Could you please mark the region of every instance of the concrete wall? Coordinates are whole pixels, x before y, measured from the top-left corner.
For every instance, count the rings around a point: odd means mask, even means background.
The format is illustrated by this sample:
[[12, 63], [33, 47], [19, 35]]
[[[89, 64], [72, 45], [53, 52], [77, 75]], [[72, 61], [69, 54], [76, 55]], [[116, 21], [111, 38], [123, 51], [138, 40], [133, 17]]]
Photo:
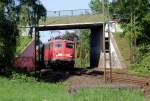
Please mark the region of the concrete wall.
[[100, 27], [91, 28], [90, 44], [90, 67], [98, 67], [100, 60], [99, 60], [101, 56], [100, 55], [103, 50], [103, 27], [102, 26]]

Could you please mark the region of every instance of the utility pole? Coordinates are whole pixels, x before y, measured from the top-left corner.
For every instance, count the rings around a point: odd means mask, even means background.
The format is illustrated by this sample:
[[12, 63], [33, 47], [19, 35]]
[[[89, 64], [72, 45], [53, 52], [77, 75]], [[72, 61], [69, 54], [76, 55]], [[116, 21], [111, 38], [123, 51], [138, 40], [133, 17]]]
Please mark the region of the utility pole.
[[104, 0], [102, 0], [102, 4], [103, 16], [103, 45], [104, 59], [104, 80], [106, 84], [106, 63], [105, 59], [106, 59], [105, 46], [105, 7]]
[[[107, 2], [109, 1], [102, 0], [102, 6], [104, 19], [102, 20], [104, 20], [103, 27], [103, 45], [104, 59], [104, 80], [106, 84], [107, 80], [107, 74], [106, 73], [108, 69], [109, 71], [109, 75], [108, 75], [111, 83], [112, 81], [112, 72], [111, 59], [111, 55], [110, 40], [110, 30], [109, 26], [110, 28], [109, 23], [109, 18], [110, 20], [109, 11], [109, 6]], [[108, 28], [106, 32], [105, 30], [105, 23], [107, 22]], [[107, 64], [109, 60], [109, 66], [107, 69]], [[106, 38], [105, 34], [108, 33], [108, 35]], [[107, 50], [106, 48], [107, 46]]]

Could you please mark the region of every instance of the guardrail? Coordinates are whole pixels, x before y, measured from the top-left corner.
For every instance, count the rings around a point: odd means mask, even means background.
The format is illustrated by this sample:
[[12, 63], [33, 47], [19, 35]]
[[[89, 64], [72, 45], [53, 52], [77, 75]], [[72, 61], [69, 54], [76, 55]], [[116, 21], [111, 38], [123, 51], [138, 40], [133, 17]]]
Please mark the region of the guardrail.
[[53, 11], [47, 11], [47, 17], [56, 17], [69, 16], [73, 16], [86, 15], [92, 15], [102, 13], [102, 10], [92, 11], [94, 10], [88, 9], [77, 9], [75, 10], [67, 10]]

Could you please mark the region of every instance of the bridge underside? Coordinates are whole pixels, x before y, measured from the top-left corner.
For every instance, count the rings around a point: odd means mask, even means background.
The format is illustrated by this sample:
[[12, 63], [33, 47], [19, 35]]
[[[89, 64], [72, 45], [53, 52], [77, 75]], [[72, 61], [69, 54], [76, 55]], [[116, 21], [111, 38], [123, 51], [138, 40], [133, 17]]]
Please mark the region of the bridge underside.
[[100, 55], [103, 50], [103, 42], [104, 38], [103, 35], [104, 37], [103, 30], [103, 22], [99, 22], [95, 23], [96, 22], [92, 23], [80, 23], [64, 24], [60, 24], [50, 25], [42, 26], [42, 25], [35, 28], [35, 33], [36, 31], [35, 35], [37, 36], [39, 33], [37, 32], [41, 31], [54, 30], [60, 30], [75, 29], [89, 29], [91, 30], [90, 43], [90, 67], [98, 67], [100, 60]]

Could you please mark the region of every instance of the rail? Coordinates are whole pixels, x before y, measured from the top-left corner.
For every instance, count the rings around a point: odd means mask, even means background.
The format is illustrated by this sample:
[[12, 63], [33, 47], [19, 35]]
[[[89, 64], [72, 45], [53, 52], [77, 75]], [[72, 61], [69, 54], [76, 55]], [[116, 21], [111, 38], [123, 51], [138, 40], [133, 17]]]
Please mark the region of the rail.
[[[134, 84], [142, 86], [150, 86], [150, 78], [145, 76], [141, 76], [133, 74], [123, 73], [113, 72], [112, 75], [112, 81], [115, 82], [125, 82], [130, 84]], [[107, 76], [109, 74], [107, 71]], [[108, 77], [107, 79], [109, 79]]]

